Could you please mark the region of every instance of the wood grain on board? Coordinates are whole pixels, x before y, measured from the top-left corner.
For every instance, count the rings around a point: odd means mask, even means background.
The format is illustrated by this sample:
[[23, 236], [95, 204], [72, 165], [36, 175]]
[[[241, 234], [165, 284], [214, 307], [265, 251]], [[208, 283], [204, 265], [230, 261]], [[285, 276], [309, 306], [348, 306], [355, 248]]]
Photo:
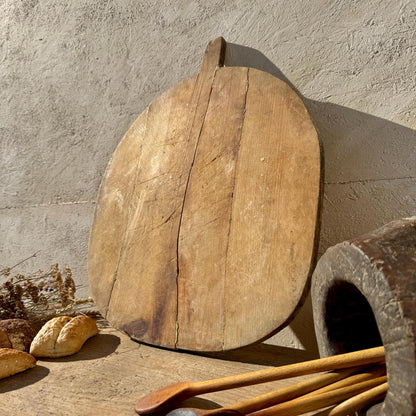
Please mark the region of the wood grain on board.
[[171, 348], [199, 351], [217, 351], [233, 349], [265, 338], [287, 323], [304, 295], [313, 262], [320, 189], [320, 150], [316, 133], [302, 101], [286, 84], [269, 74], [251, 68], [221, 67], [225, 43], [221, 38], [208, 44], [199, 75], [182, 82], [154, 100], [135, 122], [120, 143], [108, 167], [100, 189], [90, 240], [88, 264], [91, 291], [101, 312], [115, 326], [139, 341]]

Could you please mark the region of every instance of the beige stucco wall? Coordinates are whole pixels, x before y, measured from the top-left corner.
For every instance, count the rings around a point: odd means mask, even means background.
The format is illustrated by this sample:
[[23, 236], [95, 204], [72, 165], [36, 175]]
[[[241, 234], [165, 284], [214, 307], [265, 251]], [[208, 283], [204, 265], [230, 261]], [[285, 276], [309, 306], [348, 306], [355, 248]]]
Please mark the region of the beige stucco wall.
[[[70, 265], [83, 294], [88, 292], [86, 260], [88, 238], [98, 187], [106, 165], [119, 140], [137, 116], [156, 97], [173, 85], [197, 72], [207, 41], [221, 35], [231, 43], [226, 63], [263, 69], [287, 81], [302, 96], [318, 130], [325, 154], [325, 190], [319, 253], [333, 244], [361, 234], [394, 219], [415, 214], [416, 200], [416, 34], [416, 7], [414, 2], [389, 0], [343, 1], [316, 0], [258, 1], [184, 1], [10, 0], [0, 2], [0, 266], [12, 265], [40, 250], [37, 256], [24, 264], [26, 270], [44, 269], [54, 262]], [[310, 300], [292, 324], [272, 339], [274, 343], [313, 350], [315, 346]]]

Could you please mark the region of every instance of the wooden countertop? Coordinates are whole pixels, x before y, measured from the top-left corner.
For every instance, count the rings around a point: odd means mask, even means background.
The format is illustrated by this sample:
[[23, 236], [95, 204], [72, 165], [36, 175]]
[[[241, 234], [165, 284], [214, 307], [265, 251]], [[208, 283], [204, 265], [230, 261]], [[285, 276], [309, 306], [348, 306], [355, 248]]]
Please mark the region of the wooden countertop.
[[[165, 385], [180, 381], [198, 381], [212, 379], [256, 370], [270, 366], [277, 366], [317, 358], [305, 351], [264, 344], [244, 348], [233, 352], [212, 354], [205, 356], [162, 349], [137, 343], [124, 334], [104, 324], [100, 324], [100, 334], [87, 341], [80, 353], [72, 356], [58, 359], [39, 359], [37, 367], [0, 381], [0, 415], [19, 415], [90, 416], [135, 415], [134, 406], [138, 399], [148, 393]], [[211, 406], [215, 403], [225, 405], [277, 389], [295, 381], [291, 379], [209, 394], [202, 399], [193, 399], [200, 407]], [[307, 377], [298, 377], [297, 381]]]

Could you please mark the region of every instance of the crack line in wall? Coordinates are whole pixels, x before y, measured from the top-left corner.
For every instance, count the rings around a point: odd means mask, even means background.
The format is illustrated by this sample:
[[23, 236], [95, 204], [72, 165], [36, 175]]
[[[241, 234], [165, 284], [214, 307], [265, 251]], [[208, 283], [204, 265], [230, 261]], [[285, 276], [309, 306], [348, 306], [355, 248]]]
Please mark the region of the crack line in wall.
[[0, 207], [0, 210], [17, 209], [31, 208], [44, 207], [56, 206], [67, 205], [71, 205], [92, 204], [96, 204], [96, 200], [82, 200], [80, 201], [69, 201], [57, 202], [53, 202], [34, 204], [26, 204], [22, 205], [8, 206]]
[[416, 177], [412, 176], [405, 176], [403, 177], [386, 178], [374, 179], [369, 179], [355, 180], [345, 181], [329, 182], [325, 182], [325, 185], [342, 185], [360, 183], [364, 184], [366, 183], [392, 181], [399, 180], [412, 179], [416, 179]]

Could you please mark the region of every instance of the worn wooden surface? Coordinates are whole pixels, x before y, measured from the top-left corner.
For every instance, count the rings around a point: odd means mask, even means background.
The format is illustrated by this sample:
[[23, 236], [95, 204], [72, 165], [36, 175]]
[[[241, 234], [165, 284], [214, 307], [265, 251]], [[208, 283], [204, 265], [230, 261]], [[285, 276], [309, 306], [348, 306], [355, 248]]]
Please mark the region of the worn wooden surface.
[[152, 102], [136, 121], [118, 146], [108, 167], [99, 193], [88, 253], [88, 267], [91, 291], [101, 312], [112, 325], [125, 331], [138, 340], [171, 348], [199, 351], [222, 351], [244, 346], [267, 337], [286, 324], [304, 297], [314, 258], [320, 187], [320, 149], [316, 133], [301, 99], [283, 82], [267, 73], [252, 68], [220, 67], [224, 44], [219, 38], [208, 46], [199, 74], [174, 87]]
[[[100, 328], [100, 334], [89, 340], [81, 351], [73, 356], [57, 359], [39, 360], [37, 367], [28, 371], [0, 381], [0, 414], [20, 416], [26, 415], [41, 416], [53, 415], [66, 416], [114, 416], [135, 415], [134, 406], [139, 398], [162, 386], [179, 381], [199, 381], [232, 375], [274, 366], [287, 364], [317, 358], [304, 351], [262, 344], [227, 353], [215, 354], [216, 358], [162, 349], [137, 343], [124, 334], [110, 327]], [[211, 408], [216, 404], [226, 405], [255, 396], [306, 378], [299, 377], [291, 380], [285, 380], [205, 395], [203, 400], [192, 401], [187, 404]]]
[[389, 386], [386, 398], [382, 405], [375, 406], [369, 410], [368, 415], [408, 416], [416, 414], [415, 398], [416, 394], [416, 216], [394, 221], [374, 231], [353, 240], [341, 243], [329, 249], [321, 258], [313, 274], [312, 289], [312, 296], [315, 326], [319, 348], [322, 355], [332, 355], [383, 344], [386, 351], [386, 363], [389, 380]]

